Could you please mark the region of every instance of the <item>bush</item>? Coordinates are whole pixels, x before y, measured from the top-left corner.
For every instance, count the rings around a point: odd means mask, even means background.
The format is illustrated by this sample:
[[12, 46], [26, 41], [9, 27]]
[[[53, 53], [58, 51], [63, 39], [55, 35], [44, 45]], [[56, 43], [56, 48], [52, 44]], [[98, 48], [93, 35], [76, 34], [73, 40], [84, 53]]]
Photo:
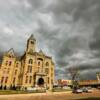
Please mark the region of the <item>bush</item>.
[[8, 89], [6, 88], [8, 87], [4, 86], [4, 90]]
[[0, 90], [2, 90], [2, 84], [0, 87]]
[[14, 90], [16, 90], [15, 84], [12, 88]]

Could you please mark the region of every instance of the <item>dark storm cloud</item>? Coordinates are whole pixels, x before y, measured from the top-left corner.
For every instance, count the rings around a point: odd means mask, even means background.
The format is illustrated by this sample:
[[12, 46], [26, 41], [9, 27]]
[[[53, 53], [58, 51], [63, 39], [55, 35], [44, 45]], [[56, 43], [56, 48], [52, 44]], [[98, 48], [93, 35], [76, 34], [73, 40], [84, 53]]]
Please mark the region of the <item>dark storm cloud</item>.
[[99, 50], [100, 53], [100, 44], [99, 46], [100, 42], [100, 25], [96, 27], [94, 31], [93, 38], [93, 39], [90, 44], [90, 48], [95, 50]]
[[[0, 47], [1, 47], [0, 51], [5, 51], [13, 47], [17, 52], [22, 53], [25, 49], [26, 41], [29, 36], [33, 33], [35, 36], [38, 42], [39, 49], [43, 49], [43, 51], [51, 56], [52, 56], [55, 61], [56, 65], [56, 77], [59, 78], [63, 78], [67, 76], [69, 79], [69, 75], [65, 75], [68, 74], [64, 72], [65, 69], [73, 66], [79, 68], [82, 74], [82, 75], [87, 76], [87, 74], [89, 74], [87, 78], [94, 78], [96, 71], [100, 70], [99, 66], [100, 58], [99, 60], [100, 50], [100, 34], [99, 36], [100, 30], [100, 13], [99, 15], [100, 7], [100, 0], [48, 0], [17, 0], [1, 0], [0, 3]], [[94, 71], [92, 75], [91, 71]]]
[[85, 0], [80, 0], [79, 4], [77, 5], [79, 5], [74, 13], [74, 20], [76, 20], [76, 21], [80, 19], [80, 18], [84, 18], [83, 19], [90, 22], [98, 20], [97, 21], [100, 19], [99, 9], [100, 11], [100, 1], [98, 0], [87, 0], [89, 1]]

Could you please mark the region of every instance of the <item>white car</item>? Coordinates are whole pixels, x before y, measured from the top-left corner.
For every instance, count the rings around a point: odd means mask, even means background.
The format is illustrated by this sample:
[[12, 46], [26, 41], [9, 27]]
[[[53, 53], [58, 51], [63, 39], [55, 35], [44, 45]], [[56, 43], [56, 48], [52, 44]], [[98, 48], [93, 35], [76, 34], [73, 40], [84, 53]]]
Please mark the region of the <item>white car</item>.
[[83, 92], [82, 89], [77, 89], [72, 91], [74, 92], [72, 93], [82, 93]]
[[94, 91], [92, 89], [88, 89], [88, 92], [91, 93]]
[[82, 93], [83, 92], [82, 89], [77, 89], [78, 94], [79, 93]]

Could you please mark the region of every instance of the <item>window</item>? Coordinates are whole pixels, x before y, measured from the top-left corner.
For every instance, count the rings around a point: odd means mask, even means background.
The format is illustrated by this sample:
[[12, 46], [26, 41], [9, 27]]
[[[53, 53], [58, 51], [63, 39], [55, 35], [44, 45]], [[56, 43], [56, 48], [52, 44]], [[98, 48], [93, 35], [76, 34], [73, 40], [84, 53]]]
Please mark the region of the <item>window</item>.
[[33, 64], [33, 60], [31, 59], [29, 59], [29, 64]]
[[18, 63], [16, 63], [16, 67], [18, 67]]
[[49, 64], [50, 63], [46, 62], [46, 66], [49, 66]]
[[5, 82], [6, 84], [8, 80], [8, 76], [7, 78], [6, 76]]
[[53, 77], [53, 73], [51, 73], [51, 77]]
[[46, 74], [49, 74], [49, 69], [47, 67], [45, 70]]
[[15, 70], [15, 76], [17, 74], [17, 70]]
[[10, 58], [13, 56], [9, 55], [9, 59]]
[[30, 83], [32, 82], [32, 76], [30, 76], [29, 84]]
[[28, 76], [26, 76], [25, 84], [26, 83], [28, 82]]
[[14, 76], [13, 80], [13, 84], [15, 84], [15, 82], [16, 78]]
[[8, 61], [6, 61], [5, 65], [7, 66], [8, 65]]
[[4, 80], [4, 76], [3, 78], [2, 76], [1, 82], [2, 84]]
[[28, 71], [27, 72], [31, 73], [32, 71], [32, 66], [28, 66]]
[[49, 76], [48, 78], [48, 85], [49, 83]]
[[38, 62], [38, 66], [40, 66], [40, 62]]
[[51, 71], [53, 71], [53, 68], [51, 68]]
[[31, 40], [31, 44], [34, 44], [33, 40], [32, 42]]
[[10, 69], [8, 68], [7, 74], [8, 73], [9, 74]]
[[12, 62], [10, 60], [9, 65], [10, 67], [12, 63]]

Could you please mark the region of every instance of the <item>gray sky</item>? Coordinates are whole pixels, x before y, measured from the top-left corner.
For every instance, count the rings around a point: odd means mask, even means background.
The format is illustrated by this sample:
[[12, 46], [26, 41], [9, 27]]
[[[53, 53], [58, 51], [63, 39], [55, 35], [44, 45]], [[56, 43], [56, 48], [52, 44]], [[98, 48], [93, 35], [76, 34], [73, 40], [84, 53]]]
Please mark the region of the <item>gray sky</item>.
[[41, 49], [47, 54], [53, 57], [54, 60], [56, 64], [56, 78], [65, 78], [65, 79], [69, 78], [69, 76], [67, 72], [65, 72], [66, 68], [73, 67], [73, 66], [79, 68], [81, 76], [81, 78], [86, 79], [95, 79], [96, 77], [96, 72], [100, 70], [100, 0], [0, 0], [0, 52], [5, 51], [13, 47], [15, 51], [21, 54], [24, 52], [27, 38], [33, 33], [37, 40], [37, 49]]

